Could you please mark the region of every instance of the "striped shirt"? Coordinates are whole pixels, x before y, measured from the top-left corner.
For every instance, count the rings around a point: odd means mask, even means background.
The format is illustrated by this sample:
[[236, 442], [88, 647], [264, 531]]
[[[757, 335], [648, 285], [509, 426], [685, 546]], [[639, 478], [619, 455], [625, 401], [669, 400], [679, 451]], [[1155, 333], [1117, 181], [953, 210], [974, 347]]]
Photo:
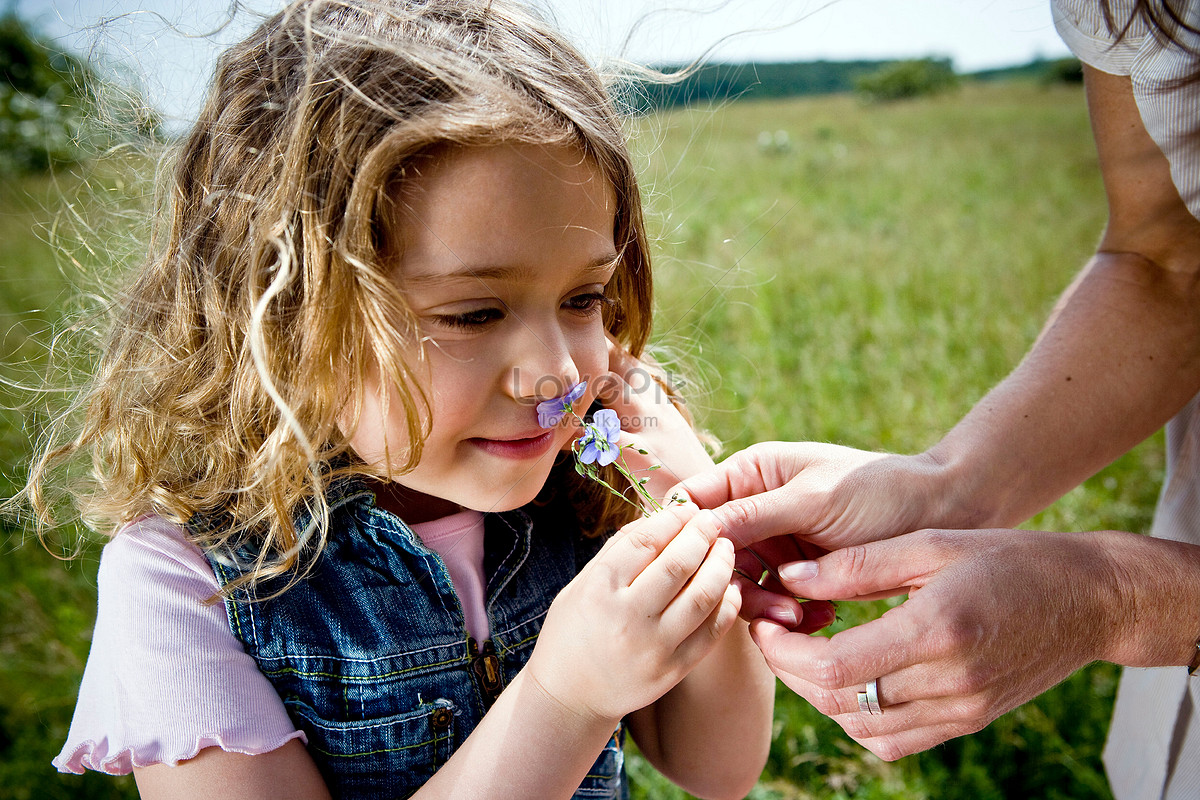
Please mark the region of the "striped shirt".
[[[1098, 3], [1093, 0], [1052, 0], [1055, 25], [1062, 39], [1081, 61], [1106, 73], [1130, 77], [1136, 102], [1145, 127], [1168, 159], [1174, 183], [1192, 214], [1200, 218], [1200, 151], [1195, 143], [1200, 117], [1200, 84], [1168, 88], [1171, 81], [1187, 76], [1196, 66], [1195, 59], [1177, 46], [1167, 46], [1152, 35], [1140, 18], [1134, 21], [1124, 39], [1114, 44], [1114, 36], [1109, 32]], [[1200, 27], [1200, 2], [1188, 0], [1183, 10], [1186, 19], [1193, 27]], [[1119, 23], [1127, 18], [1134, 3], [1129, 0], [1114, 0], [1111, 4], [1115, 18]], [[1176, 35], [1194, 51], [1200, 51], [1200, 37], [1182, 30]]]

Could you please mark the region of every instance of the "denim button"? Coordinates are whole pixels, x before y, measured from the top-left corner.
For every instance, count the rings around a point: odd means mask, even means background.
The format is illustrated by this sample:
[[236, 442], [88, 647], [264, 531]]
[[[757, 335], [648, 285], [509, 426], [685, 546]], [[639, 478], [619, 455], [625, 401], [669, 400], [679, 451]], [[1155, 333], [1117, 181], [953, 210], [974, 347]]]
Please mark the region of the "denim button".
[[431, 717], [431, 725], [436, 730], [443, 731], [449, 729], [453, 718], [453, 712], [448, 708], [442, 707], [434, 711]]

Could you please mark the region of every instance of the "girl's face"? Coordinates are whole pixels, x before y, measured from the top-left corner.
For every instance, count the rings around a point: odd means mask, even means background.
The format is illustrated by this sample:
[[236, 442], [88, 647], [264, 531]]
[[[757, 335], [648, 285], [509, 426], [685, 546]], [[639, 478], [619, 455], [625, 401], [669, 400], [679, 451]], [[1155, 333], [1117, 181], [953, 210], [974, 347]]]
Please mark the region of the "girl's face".
[[[614, 241], [615, 192], [599, 170], [576, 148], [499, 145], [487, 147], [452, 148], [421, 164], [418, 174], [404, 180], [391, 239], [399, 255], [394, 275], [419, 320], [429, 366], [428, 387], [432, 410], [432, 427], [416, 469], [398, 477], [401, 513], [413, 523], [463, 507], [484, 511], [510, 510], [530, 502], [545, 483], [556, 455], [573, 436], [574, 426], [560, 425], [548, 430], [538, 427], [536, 403], [558, 397], [581, 380], [589, 380], [589, 391], [575, 406], [587, 409], [596, 377], [607, 373], [608, 355], [602, 316], [605, 288], [616, 270], [617, 253]], [[394, 454], [408, 444], [404, 413], [393, 387], [387, 416], [380, 414], [378, 374], [367, 379], [363, 418], [350, 442], [362, 459], [382, 468], [386, 443]]]

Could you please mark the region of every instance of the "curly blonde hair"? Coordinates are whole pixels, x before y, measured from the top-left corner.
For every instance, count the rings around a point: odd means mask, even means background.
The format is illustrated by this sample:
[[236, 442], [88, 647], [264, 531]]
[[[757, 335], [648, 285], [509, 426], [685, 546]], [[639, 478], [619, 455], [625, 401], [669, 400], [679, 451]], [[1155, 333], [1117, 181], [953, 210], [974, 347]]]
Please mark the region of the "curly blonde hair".
[[[602, 81], [581, 55], [538, 15], [510, 0], [298, 0], [221, 56], [206, 103], [190, 135], [177, 146], [169, 179], [169, 206], [144, 265], [114, 301], [114, 316], [94, 378], [71, 409], [54, 421], [24, 491], [40, 522], [50, 523], [46, 489], [51, 473], [81, 457], [88, 462], [88, 480], [72, 489], [76, 506], [90, 527], [112, 533], [123, 523], [151, 513], [183, 524], [198, 517], [220, 519], [221, 525], [192, 528], [195, 541], [208, 550], [249, 546], [256, 555], [254, 579], [287, 573], [323, 547], [328, 512], [323, 499], [332, 479], [353, 474], [378, 476], [354, 457], [337, 422], [341, 409], [361, 407], [363, 376], [374, 363], [397, 388], [408, 420], [410, 444], [401, 473], [419, 461], [428, 404], [404, 351], [419, 339], [413, 315], [383, 266], [381, 233], [396, 186], [411, 161], [439, 145], [539, 144], [577, 146], [616, 189], [615, 237], [621, 260], [609, 290], [616, 302], [604, 319], [606, 329], [635, 356], [642, 352], [650, 329], [651, 279], [639, 191], [621, 122]], [[628, 519], [628, 507], [589, 485], [569, 489], [581, 518], [603, 529]], [[317, 524], [297, 532], [292, 516], [305, 505]], [[556, 469], [551, 482], [567, 481], [571, 470]]]

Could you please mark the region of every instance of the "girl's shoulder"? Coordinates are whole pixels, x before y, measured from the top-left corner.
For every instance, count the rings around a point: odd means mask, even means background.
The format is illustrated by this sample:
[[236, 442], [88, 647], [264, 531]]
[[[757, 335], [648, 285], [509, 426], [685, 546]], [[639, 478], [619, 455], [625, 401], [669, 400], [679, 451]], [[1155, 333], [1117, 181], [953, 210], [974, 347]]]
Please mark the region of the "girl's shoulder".
[[280, 699], [231, 631], [215, 575], [201, 550], [189, 541], [184, 527], [153, 516], [128, 523], [103, 547], [98, 575], [98, 612], [92, 642], [68, 739], [55, 764], [63, 772], [81, 772], [87, 768], [119, 775], [153, 763], [173, 764], [194, 756], [204, 747], [219, 746], [229, 751], [252, 754], [271, 750], [301, 735], [290, 722]]
[[[104, 546], [101, 556], [100, 575], [104, 577], [135, 578], [142, 588], [150, 590], [171, 589], [186, 589], [193, 592], [202, 586], [207, 588], [207, 597], [218, 591], [219, 587], [213, 571], [201, 549], [188, 539], [187, 529], [182, 525], [154, 516], [145, 516], [123, 526]], [[166, 584], [143, 584], [141, 579], [152, 578], [166, 580]]]

